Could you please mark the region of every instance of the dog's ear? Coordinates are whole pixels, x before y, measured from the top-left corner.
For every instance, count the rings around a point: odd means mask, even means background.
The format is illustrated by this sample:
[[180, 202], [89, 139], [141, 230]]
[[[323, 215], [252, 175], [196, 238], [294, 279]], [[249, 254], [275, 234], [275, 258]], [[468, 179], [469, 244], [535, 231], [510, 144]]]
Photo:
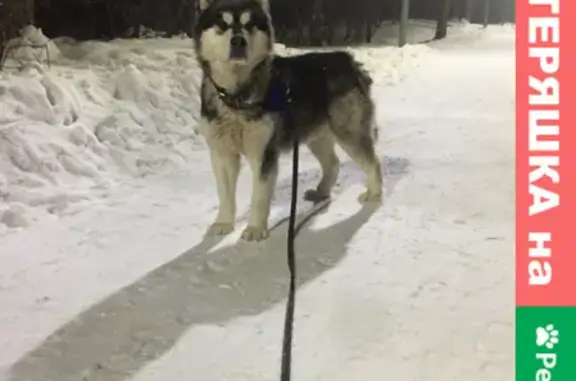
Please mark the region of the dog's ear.
[[257, 0], [263, 7], [264, 8], [266, 12], [270, 13], [270, 7], [269, 0]]
[[198, 6], [201, 12], [207, 9], [211, 4], [214, 0], [198, 0]]

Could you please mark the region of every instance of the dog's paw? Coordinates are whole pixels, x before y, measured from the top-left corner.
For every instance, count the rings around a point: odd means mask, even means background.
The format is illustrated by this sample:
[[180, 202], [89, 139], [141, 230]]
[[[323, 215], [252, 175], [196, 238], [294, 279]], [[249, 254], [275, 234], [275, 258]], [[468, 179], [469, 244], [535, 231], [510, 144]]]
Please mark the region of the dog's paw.
[[377, 203], [381, 202], [383, 197], [382, 192], [373, 192], [367, 191], [359, 195], [358, 200], [359, 202], [363, 204], [370, 203]]
[[244, 229], [241, 235], [241, 238], [246, 241], [260, 241], [265, 239], [269, 237], [269, 232], [267, 228], [249, 226]]
[[325, 194], [313, 189], [310, 189], [304, 192], [304, 200], [311, 202], [317, 203], [326, 200], [330, 198], [330, 194]]
[[220, 236], [230, 234], [234, 229], [234, 225], [231, 223], [227, 223], [215, 222], [208, 228], [207, 233], [208, 235], [215, 236]]

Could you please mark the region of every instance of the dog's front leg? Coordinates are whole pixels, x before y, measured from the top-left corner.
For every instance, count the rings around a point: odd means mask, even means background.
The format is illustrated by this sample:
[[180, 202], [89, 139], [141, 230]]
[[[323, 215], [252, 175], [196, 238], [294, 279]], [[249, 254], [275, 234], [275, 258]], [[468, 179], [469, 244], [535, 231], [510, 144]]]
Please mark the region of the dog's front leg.
[[209, 228], [208, 233], [214, 235], [223, 235], [228, 234], [233, 231], [235, 222], [236, 206], [236, 189], [238, 177], [240, 169], [240, 155], [220, 150], [211, 149], [211, 163], [216, 182], [219, 204], [218, 213], [215, 221]]
[[268, 229], [268, 221], [271, 203], [273, 196], [278, 173], [278, 165], [276, 157], [272, 158], [268, 158], [265, 160], [272, 160], [266, 172], [262, 174], [262, 162], [264, 159], [262, 155], [251, 155], [247, 157], [252, 171], [252, 192], [250, 214], [248, 225], [242, 234], [242, 238], [247, 241], [262, 240], [267, 238], [269, 234]]

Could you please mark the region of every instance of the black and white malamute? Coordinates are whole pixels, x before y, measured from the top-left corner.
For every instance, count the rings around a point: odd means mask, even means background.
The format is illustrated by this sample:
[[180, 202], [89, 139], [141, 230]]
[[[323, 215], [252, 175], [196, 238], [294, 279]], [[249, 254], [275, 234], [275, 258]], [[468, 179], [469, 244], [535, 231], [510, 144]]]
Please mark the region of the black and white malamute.
[[277, 177], [279, 154], [292, 146], [295, 139], [306, 144], [321, 165], [323, 175], [316, 188], [305, 193], [306, 200], [317, 201], [329, 197], [339, 172], [339, 161], [334, 149], [337, 142], [367, 176], [366, 191], [358, 198], [362, 202], [379, 202], [382, 196], [382, 180], [379, 161], [374, 148], [377, 133], [374, 121], [374, 105], [370, 95], [372, 80], [350, 54], [344, 51], [311, 53], [287, 57], [273, 55], [274, 33], [267, 0], [200, 0], [200, 8], [194, 35], [196, 54], [204, 74], [201, 88], [202, 122], [201, 131], [209, 146], [219, 200], [219, 210], [215, 221], [208, 230], [212, 234], [229, 234], [234, 228], [236, 209], [236, 186], [240, 168], [240, 156], [245, 156], [252, 170], [253, 184], [249, 222], [242, 235], [244, 240], [262, 240], [268, 236], [268, 216]]

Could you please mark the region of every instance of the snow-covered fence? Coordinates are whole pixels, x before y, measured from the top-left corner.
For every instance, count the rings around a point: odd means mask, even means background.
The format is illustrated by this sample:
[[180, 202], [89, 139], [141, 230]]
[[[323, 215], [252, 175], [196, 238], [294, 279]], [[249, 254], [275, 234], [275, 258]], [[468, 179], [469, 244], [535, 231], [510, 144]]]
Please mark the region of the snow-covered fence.
[[23, 66], [24, 61], [45, 62], [49, 67], [50, 65], [49, 39], [44, 36], [40, 30], [29, 25], [21, 29], [19, 37], [12, 38], [5, 43], [0, 60], [0, 70], [4, 69], [7, 58], [11, 58], [18, 62], [19, 66]]
[[6, 45], [11, 39], [18, 36], [22, 27], [32, 22], [34, 11], [34, 4], [33, 0], [0, 0], [0, 55], [3, 56]]

